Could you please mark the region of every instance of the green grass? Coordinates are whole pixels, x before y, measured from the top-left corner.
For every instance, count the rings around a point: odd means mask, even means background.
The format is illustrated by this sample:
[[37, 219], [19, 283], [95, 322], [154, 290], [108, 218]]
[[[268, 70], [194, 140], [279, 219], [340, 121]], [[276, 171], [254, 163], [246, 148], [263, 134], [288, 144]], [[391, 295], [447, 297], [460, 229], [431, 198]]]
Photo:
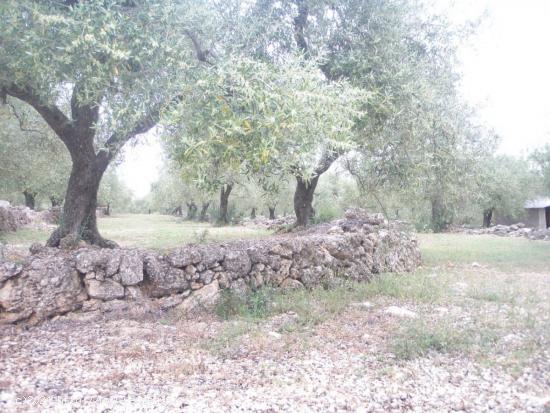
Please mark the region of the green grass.
[[[100, 232], [103, 236], [116, 242], [121, 246], [149, 248], [163, 251], [189, 242], [200, 243], [234, 239], [240, 239], [259, 238], [267, 236], [271, 233], [265, 230], [235, 226], [217, 227], [207, 223], [189, 222], [176, 217], [163, 215], [129, 214], [122, 214], [109, 217], [100, 218], [98, 222]], [[0, 240], [5, 243], [16, 244], [27, 247], [34, 242], [44, 243], [50, 234], [50, 230], [42, 229], [23, 228], [16, 232], [3, 234]]]
[[158, 249], [165, 249], [192, 242], [210, 242], [234, 239], [240, 239], [261, 238], [267, 236], [271, 233], [264, 230], [235, 226], [217, 227], [207, 223], [189, 222], [176, 217], [161, 215], [124, 214], [99, 219], [99, 229], [102, 235], [117, 242], [121, 245]]
[[267, 286], [243, 295], [236, 294], [229, 290], [224, 290], [216, 307], [216, 312], [223, 320], [246, 320], [254, 323], [281, 313], [292, 312], [298, 314], [298, 324], [305, 326], [314, 326], [338, 314], [346, 308], [349, 304], [383, 297], [418, 303], [433, 303], [441, 300], [445, 293], [446, 283], [432, 278], [424, 271], [420, 271], [410, 274], [383, 274], [375, 276], [368, 282], [343, 281], [336, 286], [328, 288], [321, 286], [310, 289], [303, 289], [282, 291], [273, 287]]
[[548, 269], [550, 265], [550, 242], [544, 241], [533, 241], [523, 238], [501, 237], [486, 235], [449, 234], [418, 234], [424, 263], [429, 266], [438, 266], [452, 264], [470, 264], [474, 262], [496, 268], [502, 271], [514, 271], [518, 270], [533, 271]]
[[22, 228], [18, 230], [19, 231], [6, 233], [0, 232], [0, 242], [7, 244], [12, 244], [27, 247], [36, 242], [45, 243], [51, 233], [46, 230], [31, 228]]
[[501, 337], [500, 332], [493, 328], [477, 329], [474, 325], [459, 329], [453, 321], [444, 320], [436, 322], [428, 322], [424, 320], [415, 320], [411, 322], [405, 322], [395, 333], [390, 344], [390, 348], [397, 358], [408, 360], [429, 355], [431, 352], [442, 353], [453, 353], [472, 354], [478, 356], [485, 356], [488, 351], [495, 346]]

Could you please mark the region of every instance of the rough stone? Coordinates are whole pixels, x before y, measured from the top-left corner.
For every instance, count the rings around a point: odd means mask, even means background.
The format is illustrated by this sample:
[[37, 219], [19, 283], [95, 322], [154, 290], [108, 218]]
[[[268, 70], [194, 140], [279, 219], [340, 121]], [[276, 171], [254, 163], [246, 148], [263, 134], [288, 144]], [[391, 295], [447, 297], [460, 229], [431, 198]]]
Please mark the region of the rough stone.
[[290, 278], [286, 278], [281, 284], [281, 288], [291, 290], [304, 288], [304, 285], [299, 281], [295, 279]]
[[146, 285], [150, 296], [159, 298], [167, 295], [180, 293], [189, 288], [189, 282], [186, 278], [185, 272], [181, 269], [171, 267], [167, 261], [161, 258], [160, 259], [153, 256], [149, 256], [145, 258], [144, 270], [147, 277]]
[[56, 255], [41, 257], [32, 256], [32, 265], [28, 262], [23, 264], [23, 269], [6, 281], [0, 291], [0, 322], [7, 320], [13, 322], [19, 321], [24, 318], [32, 318], [32, 321], [37, 321], [78, 309], [87, 298], [87, 294], [83, 289], [77, 272], [63, 256]]
[[0, 284], [9, 279], [17, 275], [22, 271], [23, 267], [19, 264], [11, 262], [0, 262]]
[[124, 287], [120, 284], [112, 280], [108, 279], [104, 281], [93, 280], [89, 280], [85, 281], [86, 287], [88, 294], [91, 298], [95, 298], [107, 301], [107, 300], [111, 300], [124, 297]]
[[215, 281], [210, 284], [205, 286], [199, 290], [194, 291], [192, 294], [176, 307], [176, 310], [184, 314], [189, 314], [199, 310], [210, 309], [215, 305], [219, 297], [220, 290], [218, 282]]
[[191, 291], [187, 290], [183, 293], [169, 296], [158, 299], [158, 303], [160, 307], [162, 310], [166, 310], [175, 307], [183, 302], [184, 299], [188, 297], [191, 293]]
[[135, 285], [142, 281], [144, 277], [143, 270], [143, 263], [141, 258], [137, 252], [133, 251], [122, 255], [121, 257], [119, 270], [121, 282], [123, 285], [128, 286]]
[[135, 286], [128, 286], [126, 287], [125, 288], [125, 297], [132, 300], [142, 300], [144, 297], [143, 293], [139, 287]]
[[189, 247], [187, 248], [180, 248], [173, 252], [168, 256], [168, 260], [171, 265], [178, 268], [184, 268], [189, 265], [193, 264], [197, 264], [202, 261], [202, 256], [199, 250], [195, 247]]
[[418, 317], [417, 313], [402, 307], [393, 306], [389, 306], [391, 307], [386, 308], [384, 312], [387, 314], [398, 317], [403, 318], [416, 318]]
[[246, 251], [237, 251], [228, 251], [225, 256], [223, 263], [224, 268], [228, 271], [234, 272], [243, 276], [249, 273], [251, 269], [251, 261]]
[[85, 274], [93, 271], [97, 265], [98, 266], [104, 263], [105, 259], [100, 249], [84, 249], [79, 251], [78, 251], [75, 257], [75, 262], [76, 268], [80, 273]]

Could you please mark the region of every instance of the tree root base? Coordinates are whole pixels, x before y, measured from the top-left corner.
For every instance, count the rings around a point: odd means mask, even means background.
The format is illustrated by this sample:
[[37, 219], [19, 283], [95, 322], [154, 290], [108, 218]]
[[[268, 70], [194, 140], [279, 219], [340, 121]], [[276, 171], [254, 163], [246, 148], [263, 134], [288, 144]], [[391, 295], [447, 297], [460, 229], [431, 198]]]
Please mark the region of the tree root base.
[[87, 236], [83, 237], [75, 233], [71, 233], [64, 235], [63, 234], [60, 228], [58, 228], [51, 235], [46, 244], [49, 247], [57, 247], [63, 249], [73, 249], [85, 245], [95, 245], [104, 248], [114, 249], [119, 247], [116, 242], [106, 239], [97, 234], [87, 234]]

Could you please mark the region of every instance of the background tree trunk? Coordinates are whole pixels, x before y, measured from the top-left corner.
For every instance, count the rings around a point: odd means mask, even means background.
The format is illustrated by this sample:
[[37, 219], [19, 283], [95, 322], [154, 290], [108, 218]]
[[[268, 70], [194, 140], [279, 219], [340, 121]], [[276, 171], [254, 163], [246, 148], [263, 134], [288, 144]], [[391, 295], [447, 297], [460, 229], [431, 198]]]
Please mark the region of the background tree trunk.
[[108, 165], [108, 161], [99, 159], [94, 156], [77, 155], [73, 152], [73, 165], [68, 184], [60, 227], [53, 232], [46, 245], [53, 247], [58, 247], [64, 238], [68, 244], [76, 243], [81, 240], [103, 247], [108, 247], [112, 248], [116, 246], [114, 242], [103, 239], [100, 235], [97, 226], [96, 212], [97, 204], [97, 195], [101, 179]]
[[199, 217], [199, 221], [204, 222], [208, 221], [207, 220], [207, 213], [210, 203], [210, 201], [206, 202], [203, 202], [201, 206], [200, 216]]
[[255, 219], [256, 217], [256, 209], [254, 206], [251, 211], [250, 217], [251, 219]]
[[294, 208], [296, 216], [296, 226], [301, 227], [307, 226], [310, 222], [314, 214], [314, 210], [312, 205], [314, 193], [319, 180], [319, 176], [314, 177], [308, 182], [297, 176], [296, 179], [297, 183], [294, 195]]
[[28, 190], [23, 191], [23, 192], [25, 199], [25, 206], [33, 210], [35, 209], [35, 201], [36, 193]]
[[197, 211], [197, 206], [194, 202], [194, 201], [189, 202], [191, 203], [186, 203], [187, 207], [187, 220], [195, 220]]
[[448, 213], [443, 201], [439, 195], [436, 195], [431, 201], [431, 224], [432, 230], [436, 233], [444, 231], [448, 227], [451, 222], [449, 218]]
[[483, 226], [486, 228], [490, 227], [491, 225], [493, 214], [494, 209], [492, 208], [484, 210], [483, 215]]
[[219, 222], [227, 224], [229, 223], [228, 210], [228, 200], [233, 186], [229, 184], [222, 186], [220, 193], [220, 199], [219, 218]]
[[182, 216], [182, 209], [181, 205], [173, 209], [172, 214], [173, 215], [178, 216]]
[[276, 219], [275, 212], [275, 206], [271, 207], [272, 206], [268, 207], [269, 213], [269, 219], [272, 220]]

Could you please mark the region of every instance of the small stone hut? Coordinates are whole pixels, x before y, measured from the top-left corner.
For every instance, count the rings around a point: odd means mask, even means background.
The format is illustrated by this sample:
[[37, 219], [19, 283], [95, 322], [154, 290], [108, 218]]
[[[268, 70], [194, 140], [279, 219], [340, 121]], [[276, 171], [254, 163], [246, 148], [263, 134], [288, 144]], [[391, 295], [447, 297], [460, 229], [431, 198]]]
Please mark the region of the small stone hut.
[[550, 228], [550, 197], [538, 197], [533, 199], [526, 202], [524, 206], [527, 212], [527, 226], [543, 230]]

